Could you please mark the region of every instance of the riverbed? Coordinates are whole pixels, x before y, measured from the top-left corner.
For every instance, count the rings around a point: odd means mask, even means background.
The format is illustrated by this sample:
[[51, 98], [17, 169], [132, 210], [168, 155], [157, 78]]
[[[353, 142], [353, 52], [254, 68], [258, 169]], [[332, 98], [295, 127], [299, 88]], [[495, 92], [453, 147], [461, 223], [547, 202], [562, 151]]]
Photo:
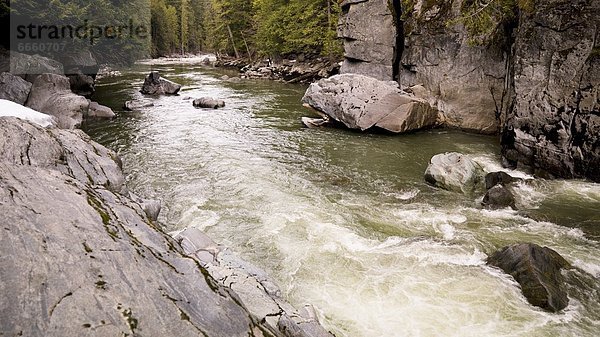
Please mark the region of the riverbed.
[[[163, 200], [163, 210], [159, 220], [168, 232], [194, 226], [208, 233], [212, 238], [262, 268], [278, 281], [285, 297], [299, 308], [306, 303], [315, 305], [323, 325], [338, 336], [597, 336], [600, 322], [600, 185], [583, 181], [539, 180], [519, 186], [517, 200], [520, 211], [507, 210], [491, 211], [480, 208], [481, 195], [465, 196], [427, 186], [422, 176], [432, 155], [453, 150], [472, 156], [489, 171], [500, 170], [498, 137], [468, 134], [459, 131], [438, 129], [403, 135], [364, 133], [335, 129], [304, 129], [299, 118], [312, 114], [299, 103], [307, 87], [267, 81], [228, 82], [220, 77], [231, 72], [198, 65], [170, 63], [165, 64], [141, 63], [118, 76], [101, 79], [94, 99], [117, 110], [118, 119], [86, 123], [85, 129], [93, 139], [114, 150], [122, 157], [129, 187], [141, 196]], [[550, 314], [528, 304], [513, 279], [484, 264], [487, 255], [506, 245], [530, 241], [556, 250], [578, 269], [568, 273], [570, 305], [562, 313]], [[185, 86], [179, 96], [144, 98], [138, 91], [149, 70], [159, 70], [163, 76]], [[217, 110], [194, 109], [190, 99], [207, 96], [226, 100], [226, 108]], [[121, 111], [124, 101], [141, 98], [155, 104], [135, 112]], [[531, 178], [524, 171], [511, 174]]]

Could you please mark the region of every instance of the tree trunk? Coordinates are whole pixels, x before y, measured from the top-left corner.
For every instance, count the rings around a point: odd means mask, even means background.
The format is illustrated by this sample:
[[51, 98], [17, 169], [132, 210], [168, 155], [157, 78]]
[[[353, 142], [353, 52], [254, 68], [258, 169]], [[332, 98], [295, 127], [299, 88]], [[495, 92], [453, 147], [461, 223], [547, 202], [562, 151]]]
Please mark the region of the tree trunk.
[[230, 36], [234, 51], [235, 55], [237, 59], [240, 59], [240, 56], [237, 50], [235, 43], [234, 37], [231, 29], [229, 25], [227, 25], [227, 28]]

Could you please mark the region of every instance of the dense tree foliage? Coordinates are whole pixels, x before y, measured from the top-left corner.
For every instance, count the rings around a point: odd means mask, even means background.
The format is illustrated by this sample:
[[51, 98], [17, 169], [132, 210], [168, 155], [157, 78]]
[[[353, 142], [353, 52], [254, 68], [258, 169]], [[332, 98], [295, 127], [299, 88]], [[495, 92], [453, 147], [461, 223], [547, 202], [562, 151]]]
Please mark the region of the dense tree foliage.
[[[33, 25], [32, 34], [27, 35], [30, 41], [41, 42], [59, 42], [65, 45], [55, 57], [59, 58], [62, 54], [89, 48], [100, 62], [111, 63], [127, 63], [138, 58], [146, 56], [149, 49], [150, 34], [148, 30], [150, 14], [147, 0], [132, 0], [128, 1], [116, 0], [53, 0], [49, 1], [27, 0], [10, 0], [10, 8], [2, 7], [3, 11], [10, 10], [11, 22], [25, 26]], [[81, 35], [76, 38], [64, 38], [63, 27], [74, 27], [73, 31], [78, 32], [77, 28], [82, 27]], [[121, 30], [133, 33], [124, 33], [117, 37], [117, 27], [136, 27], [132, 29], [128, 28]], [[55, 36], [52, 29], [41, 27], [59, 27], [60, 39]], [[143, 33], [136, 33], [137, 26], [145, 29]], [[96, 39], [91, 37], [95, 34], [100, 34]], [[40, 28], [43, 35], [38, 33]]]
[[[151, 34], [152, 39], [134, 39], [119, 41], [115, 39], [98, 39], [90, 44], [83, 39], [72, 41], [70, 48], [90, 48], [102, 61], [111, 62], [128, 61], [144, 56], [144, 52], [150, 51], [152, 56], [162, 56], [179, 53], [195, 53], [201, 51], [209, 51], [241, 57], [255, 58], [261, 56], [275, 57], [301, 53], [313, 55], [336, 56], [341, 55], [341, 44], [336, 38], [337, 21], [340, 10], [338, 0], [129, 0], [51, 0], [47, 1], [31, 0], [11, 0], [11, 15], [41, 24], [80, 24], [85, 21], [90, 25], [127, 25], [133, 20], [138, 24], [143, 24]], [[0, 0], [0, 15], [6, 17], [6, 0]]]
[[341, 44], [336, 38], [336, 27], [340, 10], [338, 1], [332, 0], [152, 0], [153, 43], [154, 55], [163, 55], [178, 52], [194, 52], [205, 50], [235, 56], [252, 58], [258, 55], [276, 56], [302, 53], [337, 56], [341, 54]]

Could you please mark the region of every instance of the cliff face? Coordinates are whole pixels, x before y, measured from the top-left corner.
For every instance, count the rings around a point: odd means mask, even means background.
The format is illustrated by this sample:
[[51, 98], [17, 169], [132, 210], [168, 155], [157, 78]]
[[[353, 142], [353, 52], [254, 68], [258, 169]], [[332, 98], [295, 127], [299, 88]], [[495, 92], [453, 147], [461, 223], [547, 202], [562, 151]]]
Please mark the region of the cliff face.
[[[365, 1], [344, 1], [342, 5], [346, 14], [340, 21], [340, 34], [345, 40], [346, 61], [341, 71], [363, 74], [385, 80], [397, 80], [404, 89], [412, 88], [417, 97], [425, 99], [442, 113], [445, 125], [470, 131], [502, 134], [502, 152], [507, 165], [523, 164], [562, 177], [584, 177], [600, 181], [600, 30], [600, 0], [531, 0], [526, 8], [520, 8], [520, 2], [516, 0], [505, 16], [494, 17], [486, 24], [496, 27], [494, 37], [474, 44], [472, 32], [465, 27], [465, 9], [473, 2], [465, 0], [441, 1], [418, 0], [396, 1], [369, 0]], [[391, 21], [368, 16], [367, 8], [376, 7], [387, 13]], [[365, 57], [383, 49], [384, 62], [373, 62], [373, 57]], [[362, 32], [374, 32], [370, 35], [353, 34], [353, 27]], [[379, 71], [382, 64], [393, 69], [386, 72]]]
[[421, 85], [427, 89], [426, 98], [444, 114], [447, 126], [483, 133], [496, 133], [499, 129], [499, 121], [497, 116], [501, 110], [506, 91], [505, 80], [507, 65], [507, 54], [503, 51], [504, 45], [482, 46], [470, 45], [468, 33], [462, 24], [448, 24], [459, 18], [463, 0], [454, 1], [416, 1], [411, 11], [403, 14], [406, 19], [404, 23], [405, 45], [401, 60], [400, 84], [406, 87]]
[[600, 182], [600, 0], [547, 0], [536, 2], [535, 10], [530, 13], [521, 11], [514, 49], [512, 85], [514, 98], [507, 114], [503, 134], [503, 155], [513, 163], [522, 163], [558, 176], [570, 178], [586, 177]]
[[382, 80], [393, 80], [394, 74], [394, 59], [396, 51], [396, 27], [394, 23], [395, 18], [387, 0], [346, 0], [341, 3], [342, 12], [338, 26], [338, 36], [344, 40], [345, 60], [339, 72], [344, 73], [351, 73], [367, 75]]

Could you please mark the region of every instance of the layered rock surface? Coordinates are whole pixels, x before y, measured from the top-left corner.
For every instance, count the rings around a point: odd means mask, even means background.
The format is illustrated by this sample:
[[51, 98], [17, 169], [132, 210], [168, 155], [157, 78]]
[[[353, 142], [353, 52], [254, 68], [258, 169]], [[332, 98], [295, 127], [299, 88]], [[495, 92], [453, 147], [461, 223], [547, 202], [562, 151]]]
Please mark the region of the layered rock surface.
[[141, 205], [130, 197], [125, 187], [119, 161], [114, 153], [91, 141], [82, 132], [42, 128], [16, 118], [0, 118], [0, 210], [4, 219], [0, 228], [0, 313], [1, 333], [10, 336], [200, 336], [321, 336], [311, 334], [298, 323], [291, 326], [301, 332], [288, 334], [259, 321], [240, 301], [239, 297], [229, 288], [218, 283], [196, 257], [190, 257], [180, 245], [148, 219]]
[[503, 136], [503, 154], [508, 160], [541, 169], [558, 176], [567, 178], [586, 177], [600, 182], [600, 29], [600, 1], [580, 1], [551, 0], [538, 1], [534, 12], [521, 12], [514, 50], [514, 107], [509, 110]]
[[422, 97], [428, 100], [444, 114], [447, 126], [484, 133], [498, 133], [500, 125], [497, 116], [503, 109], [503, 100], [506, 95], [505, 80], [507, 72], [507, 55], [502, 49], [503, 45], [477, 46], [470, 43], [468, 33], [462, 24], [452, 24], [460, 15], [464, 0], [442, 1], [412, 1], [415, 5], [411, 8], [406, 8], [404, 28], [405, 36], [400, 70], [400, 82], [402, 86], [410, 87], [416, 85], [422, 85], [427, 90]]
[[328, 79], [324, 79], [312, 84], [303, 98], [303, 102], [351, 129], [365, 130], [376, 127], [392, 132], [397, 133], [412, 131], [436, 125], [438, 118], [438, 112], [429, 106], [427, 102], [414, 97], [400, 91], [396, 85], [392, 83], [379, 81], [371, 77], [353, 74], [335, 75]]
[[396, 27], [394, 23], [395, 19], [388, 0], [346, 0], [341, 3], [342, 12], [338, 25], [338, 36], [344, 40], [344, 62], [339, 73], [350, 73], [366, 75], [385, 81], [393, 80], [394, 71], [393, 66], [396, 48]]

